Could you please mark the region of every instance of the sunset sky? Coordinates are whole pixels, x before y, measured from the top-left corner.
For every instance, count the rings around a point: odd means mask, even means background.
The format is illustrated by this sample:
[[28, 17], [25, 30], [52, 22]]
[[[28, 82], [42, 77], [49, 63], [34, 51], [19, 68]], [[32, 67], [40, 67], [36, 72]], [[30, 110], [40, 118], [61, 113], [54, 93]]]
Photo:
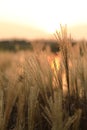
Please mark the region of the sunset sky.
[[87, 1], [85, 0], [0, 0], [0, 38], [4, 38], [17, 37], [22, 38], [20, 37], [27, 38], [32, 38], [45, 37], [49, 35], [50, 33], [54, 33], [59, 27], [60, 24], [67, 24], [68, 28], [69, 26], [69, 32], [73, 35], [71, 36], [77, 37], [86, 38], [87, 30]]

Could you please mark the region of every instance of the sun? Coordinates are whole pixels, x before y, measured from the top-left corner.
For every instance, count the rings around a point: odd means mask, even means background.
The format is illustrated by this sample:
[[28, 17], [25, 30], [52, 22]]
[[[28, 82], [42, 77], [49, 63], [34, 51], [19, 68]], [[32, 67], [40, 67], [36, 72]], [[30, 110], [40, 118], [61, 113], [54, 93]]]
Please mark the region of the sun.
[[59, 33], [61, 29], [61, 25], [64, 26], [68, 25], [65, 23], [67, 22], [63, 23], [65, 22], [60, 22], [62, 23], [54, 24], [50, 25], [45, 27], [44, 28], [45, 31], [50, 34], [54, 34], [57, 30]]
[[41, 24], [41, 28], [39, 24], [38, 28], [40, 28], [45, 31], [45, 32], [49, 34], [53, 34], [58, 30], [59, 32], [60, 28], [60, 23], [50, 23], [50, 19], [49, 22], [49, 24], [44, 24], [44, 22], [42, 26]]

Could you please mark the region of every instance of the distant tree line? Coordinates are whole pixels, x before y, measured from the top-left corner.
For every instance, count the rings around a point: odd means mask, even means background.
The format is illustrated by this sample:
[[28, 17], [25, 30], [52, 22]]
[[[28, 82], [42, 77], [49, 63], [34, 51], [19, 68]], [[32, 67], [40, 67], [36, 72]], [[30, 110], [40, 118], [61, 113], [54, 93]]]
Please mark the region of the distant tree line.
[[[51, 52], [55, 53], [59, 51], [59, 45], [57, 41], [53, 40], [42, 40], [44, 39], [40, 40], [34, 40], [30, 41], [24, 40], [20, 40], [14, 39], [16, 40], [12, 39], [14, 40], [4, 40], [0, 41], [0, 51], [11, 51], [16, 52], [22, 50], [28, 50], [32, 51], [38, 48], [38, 50], [43, 51], [45, 51], [48, 45], [48, 47], [50, 47]], [[72, 41], [72, 46], [76, 45], [76, 42], [74, 41]]]
[[[38, 49], [40, 45], [42, 45], [42, 49], [41, 47], [42, 51], [46, 50], [46, 47], [49, 46], [51, 51], [55, 53], [55, 52], [59, 51], [59, 47], [57, 42], [49, 40], [39, 40], [33, 41], [19, 40], [3, 40], [1, 41], [0, 42], [0, 50], [3, 51], [14, 51], [15, 52], [21, 50], [32, 50], [33, 52], [33, 47], [35, 46], [38, 46]], [[34, 46], [33, 45], [34, 41], [35, 42]]]
[[31, 42], [28, 41], [28, 42], [24, 40], [2, 40], [4, 41], [0, 41], [0, 50], [5, 51], [14, 51], [25, 50], [29, 50], [27, 49], [32, 50], [32, 47]]

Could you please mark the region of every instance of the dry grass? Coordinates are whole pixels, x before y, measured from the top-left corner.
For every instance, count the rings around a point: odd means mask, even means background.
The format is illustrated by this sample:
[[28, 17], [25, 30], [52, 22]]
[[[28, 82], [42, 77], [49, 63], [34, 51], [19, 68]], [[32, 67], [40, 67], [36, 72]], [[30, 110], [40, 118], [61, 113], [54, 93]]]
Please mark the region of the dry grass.
[[[58, 43], [60, 43], [60, 53], [61, 55], [60, 68], [58, 71], [56, 63], [54, 60], [55, 73], [52, 71], [51, 66], [48, 62], [47, 55], [49, 53], [44, 53], [40, 52], [39, 54], [35, 53], [24, 52], [20, 52], [16, 54], [6, 53], [1, 53], [0, 56], [0, 112], [0, 130], [86, 130], [87, 128], [86, 122], [87, 122], [87, 86], [87, 73], [86, 69], [87, 63], [87, 47], [86, 43], [79, 43], [72, 47], [71, 42], [67, 37], [67, 33], [66, 28], [61, 28], [61, 33], [57, 32], [55, 36], [56, 36]], [[67, 91], [65, 95], [65, 93], [63, 87], [64, 87], [63, 80], [63, 74], [65, 74], [66, 86]], [[54, 79], [55, 83], [53, 81]]]

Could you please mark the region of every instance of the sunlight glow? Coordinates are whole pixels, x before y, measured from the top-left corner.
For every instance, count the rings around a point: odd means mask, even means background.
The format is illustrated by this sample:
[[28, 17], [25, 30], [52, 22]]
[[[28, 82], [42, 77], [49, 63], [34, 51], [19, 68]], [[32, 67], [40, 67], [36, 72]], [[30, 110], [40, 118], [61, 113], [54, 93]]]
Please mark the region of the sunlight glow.
[[70, 26], [74, 25], [78, 23], [86, 23], [87, 21], [87, 15], [84, 14], [87, 12], [86, 4], [86, 0], [72, 0], [74, 1], [66, 0], [67, 1], [61, 0], [35, 0], [37, 1], [33, 0], [0, 0], [0, 21], [8, 21], [25, 25], [34, 26], [43, 30], [49, 33], [49, 32], [52, 33], [57, 29], [59, 28], [59, 24], [66, 24]]

